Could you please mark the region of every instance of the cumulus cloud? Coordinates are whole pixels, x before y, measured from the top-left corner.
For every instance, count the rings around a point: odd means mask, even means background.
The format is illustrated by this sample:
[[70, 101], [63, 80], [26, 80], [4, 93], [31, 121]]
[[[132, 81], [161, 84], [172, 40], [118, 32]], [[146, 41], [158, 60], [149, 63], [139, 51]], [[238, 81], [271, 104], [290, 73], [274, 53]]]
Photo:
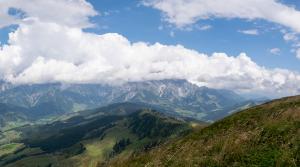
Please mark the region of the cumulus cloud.
[[300, 16], [300, 12], [294, 8], [283, 4], [275, 0], [226, 0], [226, 4], [223, 0], [160, 0], [144, 0], [142, 4], [161, 10], [165, 14], [165, 18], [167, 21], [180, 27], [192, 24], [198, 21], [213, 18], [236, 18], [253, 20], [254, 19], [263, 19], [272, 22], [280, 24], [290, 28], [297, 32], [300, 32], [300, 24], [299, 20]]
[[259, 35], [259, 31], [256, 29], [250, 29], [248, 30], [239, 30], [238, 32], [248, 35]]
[[[55, 22], [59, 24], [62, 24], [70, 26], [74, 26], [82, 28], [89, 27], [93, 25], [89, 22], [89, 17], [97, 15], [97, 12], [93, 9], [92, 5], [84, 0], [0, 0], [0, 28], [3, 27], [8, 26], [12, 24], [18, 24], [24, 22], [23, 17], [28, 18], [37, 18], [44, 21], [49, 22]], [[21, 19], [18, 15], [18, 13], [23, 13]], [[11, 10], [20, 11], [18, 12], [10, 13]]]
[[[206, 86], [214, 88], [222, 88], [234, 90], [242, 92], [264, 92], [273, 93], [278, 96], [290, 95], [299, 93], [300, 83], [300, 74], [288, 70], [280, 69], [268, 69], [258, 65], [254, 62], [244, 52], [236, 57], [230, 56], [224, 53], [215, 53], [212, 55], [207, 55], [184, 47], [180, 45], [164, 45], [159, 43], [151, 44], [144, 42], [140, 42], [132, 43], [125, 37], [119, 34], [113, 33], [109, 33], [100, 35], [83, 31], [83, 24], [70, 24], [75, 22], [71, 20], [67, 22], [48, 19], [43, 20], [42, 17], [25, 17], [18, 23], [19, 27], [14, 31], [9, 34], [9, 40], [7, 44], [0, 47], [0, 78], [10, 82], [18, 84], [59, 82], [68, 83], [103, 83], [116, 84], [131, 81], [137, 81], [167, 79], [185, 79], [202, 86]], [[66, 0], [66, 2], [78, 2], [86, 4], [84, 1], [72, 1]], [[83, 21], [91, 14], [87, 14], [81, 18]]]
[[158, 79], [186, 79], [199, 85], [217, 88], [223, 88], [236, 90], [244, 92], [251, 91], [257, 91], [282, 92], [295, 95], [300, 84], [300, 74], [286, 70], [274, 69], [267, 69], [258, 65], [251, 60], [247, 55], [243, 53], [236, 57], [229, 56], [224, 53], [216, 53], [210, 56], [185, 48], [180, 45], [163, 45], [159, 43], [153, 44], [149, 44], [142, 42], [132, 43], [121, 35], [112, 33], [99, 35], [84, 32], [78, 28], [72, 28], [52, 23], [45, 23], [38, 21], [34, 21], [27, 24], [23, 24], [14, 32], [10, 34], [9, 44], [2, 47], [0, 51], [0, 66], [1, 76], [7, 80], [14, 83], [42, 83], [53, 82], [76, 83], [120, 83], [130, 81], [157, 80]]

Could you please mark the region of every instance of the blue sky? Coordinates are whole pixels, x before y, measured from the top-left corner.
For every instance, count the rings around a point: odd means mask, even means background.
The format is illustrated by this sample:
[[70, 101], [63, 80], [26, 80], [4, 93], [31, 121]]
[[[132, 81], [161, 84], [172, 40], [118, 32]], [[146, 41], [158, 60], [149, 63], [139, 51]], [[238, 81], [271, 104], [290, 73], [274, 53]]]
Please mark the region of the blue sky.
[[[194, 49], [202, 53], [211, 54], [215, 52], [223, 52], [236, 57], [239, 53], [244, 52], [249, 56], [258, 64], [270, 68], [283, 68], [298, 71], [300, 71], [300, 60], [296, 58], [295, 53], [290, 52], [292, 51], [291, 43], [284, 40], [280, 29], [286, 28], [277, 24], [262, 20], [249, 21], [241, 19], [214, 19], [197, 21], [196, 25], [201, 26], [209, 25], [213, 28], [205, 31], [195, 29], [191, 31], [182, 30], [162, 20], [162, 15], [160, 11], [141, 5], [139, 0], [89, 0], [93, 5], [95, 9], [101, 13], [101, 15], [93, 18], [92, 20], [97, 26], [97, 28], [87, 30], [100, 34], [114, 32], [121, 34], [128, 38], [131, 42], [142, 41], [152, 43], [159, 42], [163, 44], [180, 44], [190, 49]], [[247, 30], [250, 29], [258, 29], [260, 35], [247, 35], [237, 32], [240, 30]], [[300, 7], [300, 1], [294, 0], [283, 0], [284, 4], [292, 5], [299, 9]], [[273, 48], [278, 48], [281, 50], [279, 55], [274, 55], [269, 52]], [[162, 31], [158, 27], [163, 27]], [[174, 32], [174, 36], [169, 35]]]

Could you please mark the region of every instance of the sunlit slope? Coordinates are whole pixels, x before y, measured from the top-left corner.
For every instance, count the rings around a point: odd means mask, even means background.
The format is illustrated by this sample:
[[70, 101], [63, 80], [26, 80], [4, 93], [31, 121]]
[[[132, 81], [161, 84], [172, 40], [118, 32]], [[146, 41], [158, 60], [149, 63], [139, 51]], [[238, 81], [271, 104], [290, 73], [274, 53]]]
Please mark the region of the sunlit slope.
[[128, 160], [116, 160], [111, 162], [109, 166], [149, 166], [201, 166], [205, 167], [212, 166], [264, 166], [268, 167], [273, 166], [300, 166], [300, 96], [296, 97], [291, 97], [273, 101], [266, 104], [251, 108], [235, 114], [215, 123], [210, 126], [189, 135], [181, 139], [174, 142], [170, 142], [151, 151], [143, 154], [132, 157]]

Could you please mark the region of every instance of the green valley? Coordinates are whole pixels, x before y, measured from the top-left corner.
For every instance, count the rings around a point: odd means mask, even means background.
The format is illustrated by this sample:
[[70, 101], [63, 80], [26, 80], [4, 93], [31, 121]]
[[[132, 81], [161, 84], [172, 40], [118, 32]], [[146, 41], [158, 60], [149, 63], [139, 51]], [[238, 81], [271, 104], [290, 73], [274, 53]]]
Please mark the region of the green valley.
[[[0, 165], [9, 167], [18, 166], [32, 167], [35, 166], [80, 166], [85, 167], [87, 166], [94, 167], [105, 164], [106, 160], [117, 158], [128, 158], [131, 154], [148, 150], [170, 139], [185, 135], [193, 129], [190, 123], [183, 120], [174, 119], [163, 115], [155, 110], [137, 104], [129, 103], [121, 103], [93, 110], [78, 112], [68, 118], [65, 116], [60, 119], [50, 123], [42, 125], [27, 125], [13, 129], [19, 133], [19, 137], [14, 139], [12, 144], [8, 144], [1, 146], [0, 153]], [[204, 126], [205, 124], [198, 123], [199, 126]]]

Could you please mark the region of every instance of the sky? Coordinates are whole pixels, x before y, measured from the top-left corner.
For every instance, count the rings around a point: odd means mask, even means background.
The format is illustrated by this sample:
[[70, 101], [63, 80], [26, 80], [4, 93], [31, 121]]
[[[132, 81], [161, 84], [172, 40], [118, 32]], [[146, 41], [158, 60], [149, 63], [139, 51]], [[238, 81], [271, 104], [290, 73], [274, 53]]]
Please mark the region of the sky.
[[252, 93], [277, 97], [300, 94], [300, 0], [227, 0], [225, 4], [223, 0], [0, 0], [0, 79], [16, 84], [24, 84], [58, 82], [69, 83], [104, 83], [115, 84], [133, 81], [138, 81], [162, 79], [185, 79], [200, 86], [205, 86], [221, 89], [228, 89], [243, 93]]
[[[211, 54], [215, 52], [225, 52], [230, 55], [237, 55], [242, 52], [246, 52], [257, 64], [270, 68], [283, 68], [300, 71], [300, 62], [293, 51], [292, 42], [283, 40], [284, 34], [280, 31], [284, 30], [288, 31], [288, 27], [286, 27], [263, 20], [256, 20], [250, 21], [246, 19], [235, 19], [213, 18], [205, 20], [200, 20], [192, 24], [187, 25], [186, 29], [177, 28], [176, 25], [171, 25], [167, 22], [162, 21], [163, 14], [161, 11], [141, 5], [140, 1], [136, 0], [89, 0], [99, 12], [103, 10], [102, 15], [92, 20], [96, 23], [101, 23], [98, 28], [93, 30], [94, 32], [101, 33], [117, 32], [125, 36], [131, 41], [135, 42], [140, 41], [144, 41], [152, 43], [159, 42], [164, 44], [173, 45], [180, 44], [190, 49], [194, 49], [202, 53]], [[300, 1], [295, 0], [283, 1], [288, 5], [294, 5], [295, 8], [300, 10]], [[255, 30], [253, 34], [241, 33], [248, 30]], [[274, 47], [276, 52], [271, 52]]]

